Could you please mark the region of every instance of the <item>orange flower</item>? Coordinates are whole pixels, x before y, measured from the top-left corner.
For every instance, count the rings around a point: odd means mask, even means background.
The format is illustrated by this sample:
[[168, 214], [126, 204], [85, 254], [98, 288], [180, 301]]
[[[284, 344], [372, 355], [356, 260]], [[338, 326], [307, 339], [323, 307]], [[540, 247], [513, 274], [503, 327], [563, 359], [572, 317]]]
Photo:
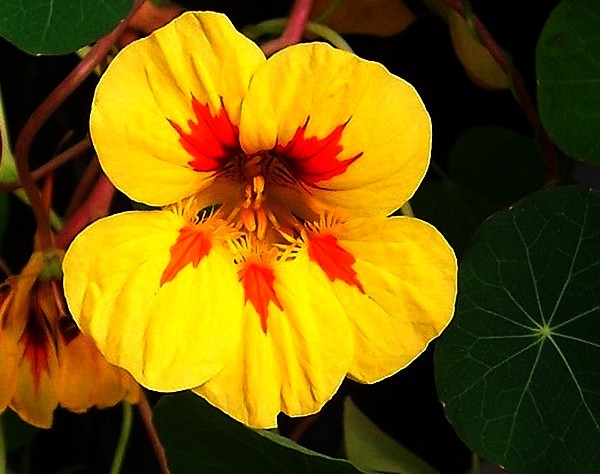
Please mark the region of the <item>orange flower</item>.
[[20, 275], [10, 277], [0, 288], [0, 392], [0, 412], [9, 406], [26, 422], [42, 428], [49, 428], [52, 423], [54, 409], [59, 405], [73, 412], [82, 412], [93, 406], [101, 408], [111, 406], [122, 400], [135, 403], [139, 396], [139, 387], [125, 371], [106, 363], [90, 339], [79, 332], [71, 317], [66, 311], [59, 279], [56, 277], [63, 254], [55, 251], [49, 254], [35, 252]]

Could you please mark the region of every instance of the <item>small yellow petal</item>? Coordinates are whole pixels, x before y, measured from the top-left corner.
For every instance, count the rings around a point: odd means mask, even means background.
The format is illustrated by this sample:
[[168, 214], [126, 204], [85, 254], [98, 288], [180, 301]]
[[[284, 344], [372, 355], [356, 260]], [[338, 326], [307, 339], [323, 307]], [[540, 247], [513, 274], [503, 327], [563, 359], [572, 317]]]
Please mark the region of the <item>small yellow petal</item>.
[[447, 20], [450, 33], [455, 52], [466, 71], [476, 84], [488, 89], [496, 90], [509, 89], [509, 84], [508, 77], [490, 53], [488, 49], [475, 38], [474, 33], [470, 31], [465, 19], [454, 11], [448, 13]]
[[17, 382], [17, 367], [20, 354], [18, 348], [18, 339], [15, 335], [1, 329], [2, 321], [0, 321], [0, 359], [3, 363], [0, 363], [0, 413], [6, 408], [14, 392]]
[[170, 251], [177, 241], [181, 228], [187, 224], [181, 216], [170, 211], [125, 212], [97, 221], [78, 235], [68, 250], [63, 263], [65, 295], [74, 319], [85, 334], [90, 335], [108, 361], [126, 369], [144, 386], [158, 391], [174, 391], [198, 386], [221, 370], [230, 360], [239, 342], [243, 304], [242, 290], [231, 256], [222, 244], [214, 242], [209, 253], [194, 266], [193, 262], [182, 267], [170, 281], [163, 281], [163, 276], [171, 258]]
[[128, 374], [122, 369], [108, 364], [101, 355], [91, 340], [74, 329], [78, 334], [71, 340], [61, 339], [59, 346], [59, 358], [60, 370], [58, 386], [60, 406], [74, 412], [83, 412], [94, 406], [101, 408], [110, 407], [129, 397], [131, 392], [137, 392], [136, 385]]
[[[340, 140], [327, 150], [329, 158], [334, 157], [333, 163], [346, 161], [348, 167], [339, 170], [328, 164], [329, 174], [312, 166], [302, 171], [304, 175], [317, 172], [316, 181], [306, 183], [309, 189], [301, 196], [316, 210], [334, 208], [352, 215], [386, 215], [398, 208], [412, 196], [421, 181], [428, 166], [431, 142], [431, 126], [429, 117], [419, 96], [411, 85], [390, 73], [380, 64], [364, 60], [348, 52], [337, 50], [323, 43], [299, 44], [285, 49], [270, 58], [255, 73], [242, 108], [240, 138], [244, 151], [249, 154], [291, 143], [301, 129], [306, 140], [322, 140], [321, 148], [331, 137]], [[297, 209], [298, 196], [282, 189], [282, 198], [291, 209]], [[298, 166], [304, 166], [305, 161], [297, 159]]]
[[180, 142], [181, 136], [172, 123], [189, 132], [189, 121], [196, 120], [193, 98], [216, 117], [224, 107], [233, 125], [239, 124], [240, 107], [253, 72], [265, 59], [261, 49], [234, 29], [226, 16], [215, 13], [196, 13], [188, 12], [144, 39], [134, 42], [119, 53], [102, 77], [95, 94], [91, 117], [91, 135], [103, 169], [114, 184], [132, 199], [152, 205], [164, 205], [176, 202], [201, 190], [212, 182], [211, 173], [195, 171], [188, 163], [195, 159]]
[[485, 46], [480, 43], [470, 29], [464, 17], [460, 15], [441, 0], [423, 0], [427, 7], [436, 14], [445, 20], [448, 25], [454, 49], [467, 74], [474, 82], [482, 87], [494, 90], [509, 88], [508, 76], [501, 68]]
[[41, 428], [51, 428], [54, 410], [58, 404], [58, 396], [57, 383], [59, 370], [57, 356], [49, 335], [45, 335], [47, 340], [43, 343], [46, 350], [42, 352], [39, 340], [35, 345], [38, 347], [31, 347], [31, 350], [25, 349], [17, 374], [17, 383], [9, 406], [26, 422]]

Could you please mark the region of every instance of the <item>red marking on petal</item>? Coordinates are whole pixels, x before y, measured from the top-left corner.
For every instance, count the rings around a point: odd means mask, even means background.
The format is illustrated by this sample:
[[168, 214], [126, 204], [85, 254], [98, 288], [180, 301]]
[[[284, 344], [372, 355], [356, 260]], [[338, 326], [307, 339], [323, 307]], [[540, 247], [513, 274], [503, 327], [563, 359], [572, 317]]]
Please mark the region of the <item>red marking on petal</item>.
[[38, 391], [43, 373], [49, 372], [49, 354], [51, 341], [49, 339], [49, 335], [44, 316], [35, 297], [31, 297], [32, 299], [30, 308], [31, 312], [28, 316], [28, 320], [20, 341], [24, 346], [23, 358], [28, 361], [35, 391]]
[[349, 166], [362, 155], [362, 152], [351, 158], [341, 161], [337, 158], [344, 148], [339, 142], [343, 132], [348, 122], [338, 126], [328, 135], [321, 139], [314, 137], [305, 137], [308, 120], [303, 126], [299, 127], [295, 134], [289, 142], [283, 145], [279, 144], [275, 146], [274, 151], [286, 166], [292, 175], [310, 186], [316, 187], [322, 182], [344, 173]]
[[259, 315], [261, 320], [261, 328], [266, 335], [267, 327], [268, 307], [270, 302], [273, 302], [279, 309], [284, 310], [274, 290], [273, 285], [275, 277], [272, 269], [267, 266], [253, 262], [247, 263], [239, 271], [238, 276], [244, 287], [246, 302], [250, 301]]
[[180, 229], [178, 238], [170, 250], [171, 258], [161, 277], [160, 286], [174, 279], [181, 269], [191, 263], [196, 269], [200, 260], [208, 254], [212, 247], [210, 236], [202, 229], [197, 226], [189, 225]]
[[170, 120], [172, 127], [180, 134], [180, 143], [188, 153], [195, 158], [188, 164], [197, 171], [208, 172], [219, 171], [224, 167], [231, 156], [236, 154], [241, 150], [239, 142], [239, 130], [237, 126], [233, 125], [222, 102], [221, 107], [217, 115], [213, 116], [207, 104], [202, 104], [196, 99], [192, 97], [192, 106], [195, 116], [195, 120], [188, 120], [190, 132], [186, 133], [181, 126]]
[[352, 267], [356, 260], [352, 254], [340, 247], [335, 236], [328, 234], [317, 234], [308, 238], [308, 248], [309, 258], [320, 266], [331, 281], [338, 279], [343, 281], [349, 285], [357, 287], [362, 293], [366, 293], [357, 277], [356, 271]]

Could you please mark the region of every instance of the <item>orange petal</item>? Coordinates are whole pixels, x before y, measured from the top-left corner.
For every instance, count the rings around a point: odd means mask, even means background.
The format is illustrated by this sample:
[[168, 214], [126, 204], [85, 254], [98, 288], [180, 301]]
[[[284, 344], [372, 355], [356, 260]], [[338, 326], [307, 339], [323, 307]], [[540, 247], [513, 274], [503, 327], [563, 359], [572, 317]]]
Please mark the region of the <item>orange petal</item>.
[[76, 412], [82, 412], [94, 406], [102, 408], [112, 406], [138, 392], [138, 387], [133, 380], [124, 370], [107, 363], [91, 340], [74, 328], [76, 335], [73, 339], [68, 340], [61, 336], [61, 342], [59, 346], [59, 356], [60, 370], [58, 387], [60, 404], [66, 409]]
[[53, 417], [53, 412], [58, 404], [58, 395], [57, 384], [59, 369], [57, 357], [51, 336], [46, 329], [39, 328], [29, 334], [25, 333], [21, 343], [23, 348], [23, 356], [19, 366], [17, 377], [17, 383], [10, 406], [25, 421], [33, 425], [44, 428], [50, 428]]

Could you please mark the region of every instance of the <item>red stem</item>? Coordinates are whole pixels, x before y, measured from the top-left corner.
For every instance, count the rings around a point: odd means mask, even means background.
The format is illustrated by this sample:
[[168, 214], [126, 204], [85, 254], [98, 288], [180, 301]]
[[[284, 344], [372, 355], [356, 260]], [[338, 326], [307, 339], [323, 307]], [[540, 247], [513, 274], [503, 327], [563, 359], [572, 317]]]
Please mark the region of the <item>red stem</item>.
[[464, 18], [471, 21], [480, 42], [485, 47], [500, 67], [507, 75], [512, 85], [512, 92], [523, 111], [525, 117], [534, 131], [546, 163], [548, 179], [551, 183], [559, 181], [559, 163], [557, 150], [542, 126], [535, 106], [522, 75], [515, 68], [505, 50], [500, 47], [484, 24], [474, 15], [467, 11], [464, 0], [441, 0], [448, 6]]
[[[87, 137], [57, 155], [53, 158], [30, 173], [33, 179], [36, 182], [69, 161], [79, 156], [83, 153], [91, 148], [91, 140]], [[10, 192], [23, 186], [20, 180], [13, 181], [15, 182], [0, 183], [0, 193]]]
[[100, 165], [96, 156], [94, 156], [80, 177], [78, 182], [73, 192], [69, 203], [65, 212], [65, 220], [68, 221], [75, 212], [83, 203], [89, 194], [101, 171]]
[[267, 42], [262, 45], [262, 49], [267, 57], [278, 51], [288, 46], [298, 43], [302, 38], [305, 27], [309, 19], [313, 4], [313, 0], [296, 0], [290, 13], [288, 21], [281, 36], [278, 38]]
[[43, 204], [39, 190], [35, 184], [28, 162], [30, 149], [36, 135], [46, 121], [73, 92], [92, 72], [98, 63], [103, 59], [126, 28], [129, 20], [133, 14], [145, 0], [138, 0], [127, 18], [120, 23], [114, 30], [96, 42], [88, 54], [54, 90], [49, 94], [28, 119], [18, 136], [15, 146], [15, 162], [20, 181], [28, 198], [36, 219], [39, 247], [41, 251], [47, 250], [53, 246], [48, 213]]
[[159, 464], [161, 473], [164, 474], [170, 474], [164, 449], [161, 443], [157, 432], [152, 420], [152, 410], [145, 393], [142, 389], [140, 399], [137, 405], [139, 410], [139, 412], [148, 435]]
[[104, 173], [100, 173], [97, 182], [84, 203], [76, 211], [56, 237], [55, 242], [56, 247], [65, 249], [73, 238], [90, 223], [99, 218], [107, 215], [113, 197], [115, 193], [115, 189]]

